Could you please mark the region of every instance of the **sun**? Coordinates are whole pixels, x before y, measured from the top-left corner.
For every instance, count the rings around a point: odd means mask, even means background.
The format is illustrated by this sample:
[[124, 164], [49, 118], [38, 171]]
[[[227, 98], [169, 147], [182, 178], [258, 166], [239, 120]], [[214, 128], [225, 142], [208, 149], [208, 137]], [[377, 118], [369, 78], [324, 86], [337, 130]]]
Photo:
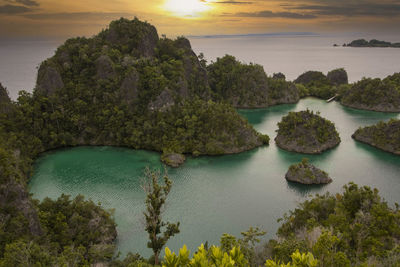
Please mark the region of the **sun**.
[[173, 15], [183, 17], [195, 17], [199, 16], [199, 14], [208, 10], [212, 8], [208, 2], [204, 0], [166, 0], [164, 7], [165, 10], [171, 12]]

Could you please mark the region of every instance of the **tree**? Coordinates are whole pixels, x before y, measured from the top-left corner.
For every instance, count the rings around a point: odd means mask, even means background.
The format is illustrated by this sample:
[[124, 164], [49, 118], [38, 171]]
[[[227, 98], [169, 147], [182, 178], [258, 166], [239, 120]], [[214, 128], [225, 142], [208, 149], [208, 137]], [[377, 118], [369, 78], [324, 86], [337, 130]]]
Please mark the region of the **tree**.
[[[179, 222], [175, 223], [166, 222], [162, 221], [162, 210], [172, 186], [172, 182], [168, 177], [166, 169], [164, 169], [163, 177], [164, 185], [158, 184], [162, 173], [158, 170], [151, 170], [147, 167], [144, 172], [145, 176], [145, 180], [142, 187], [146, 194], [146, 198], [145, 202], [146, 206], [146, 211], [144, 212], [145, 220], [145, 229], [149, 236], [149, 240], [147, 246], [153, 250], [154, 255], [155, 265], [158, 265], [159, 261], [159, 254], [164, 246], [171, 237], [180, 232], [179, 227]], [[166, 231], [162, 231], [164, 227]]]

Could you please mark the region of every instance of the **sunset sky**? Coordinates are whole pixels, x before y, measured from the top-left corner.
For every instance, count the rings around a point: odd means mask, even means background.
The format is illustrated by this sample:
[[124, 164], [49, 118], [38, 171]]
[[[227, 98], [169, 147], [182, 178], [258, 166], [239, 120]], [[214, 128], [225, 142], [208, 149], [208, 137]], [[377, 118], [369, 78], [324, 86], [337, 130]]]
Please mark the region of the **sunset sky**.
[[19, 37], [52, 37], [91, 36], [103, 28], [112, 20], [121, 17], [133, 18], [135, 16], [142, 20], [146, 20], [156, 26], [160, 34], [167, 34], [168, 36], [187, 35], [236, 34], [282, 32], [355, 32], [400, 34], [400, 0], [306, 0], [302, 1], [284, 0], [238, 0], [234, 1], [218, 0], [124, 0], [72, 0], [66, 1], [44, 0], [0, 0], [0, 38]]

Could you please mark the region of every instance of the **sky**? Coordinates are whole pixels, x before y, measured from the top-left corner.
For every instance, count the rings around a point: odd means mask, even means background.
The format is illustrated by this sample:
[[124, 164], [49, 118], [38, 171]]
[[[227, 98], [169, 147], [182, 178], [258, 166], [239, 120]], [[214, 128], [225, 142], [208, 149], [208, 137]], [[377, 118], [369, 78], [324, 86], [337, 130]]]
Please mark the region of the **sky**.
[[132, 18], [136, 17], [149, 22], [157, 27], [159, 35], [165, 34], [169, 37], [184, 35], [188, 36], [193, 35], [238, 34], [286, 32], [331, 32], [384, 33], [394, 35], [400, 34], [400, 0], [267, 0], [158, 0], [70, 0], [66, 1], [46, 0], [0, 0], [0, 38], [18, 38], [22, 37], [33, 38], [47, 37], [52, 38], [63, 38], [77, 36], [92, 36], [108, 25], [110, 21], [121, 17]]

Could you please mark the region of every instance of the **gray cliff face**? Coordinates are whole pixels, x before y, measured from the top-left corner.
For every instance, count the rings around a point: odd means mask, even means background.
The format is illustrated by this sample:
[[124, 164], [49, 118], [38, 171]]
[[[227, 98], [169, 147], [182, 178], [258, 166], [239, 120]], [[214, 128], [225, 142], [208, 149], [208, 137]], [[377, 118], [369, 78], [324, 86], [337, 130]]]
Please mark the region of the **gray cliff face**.
[[11, 103], [11, 101], [8, 95], [7, 89], [3, 87], [1, 83], [0, 84], [0, 113], [4, 113], [9, 111], [9, 106]]
[[139, 73], [135, 70], [137, 69], [132, 69], [126, 76], [122, 82], [119, 92], [121, 97], [122, 101], [128, 103], [126, 104], [130, 104], [137, 98], [138, 94]]
[[99, 79], [111, 79], [115, 78], [116, 74], [113, 67], [113, 63], [109, 56], [107, 55], [102, 55], [95, 61], [96, 73], [96, 77]]
[[308, 164], [298, 163], [300, 164], [293, 165], [291, 166], [285, 176], [285, 178], [289, 181], [304, 184], [310, 185], [311, 184], [327, 184], [332, 182], [332, 180], [328, 175], [327, 173], [317, 168], [314, 165], [306, 163]]
[[336, 85], [348, 84], [348, 77], [347, 72], [343, 69], [337, 69], [329, 72], [328, 71], [327, 78], [331, 84]]
[[156, 111], [165, 111], [175, 104], [174, 98], [172, 92], [167, 88], [165, 88], [155, 100], [149, 103], [149, 110]]
[[40, 66], [38, 73], [36, 88], [37, 91], [46, 95], [50, 95], [55, 93], [58, 89], [64, 88], [64, 84], [61, 76], [59, 71], [54, 67], [45, 63]]

